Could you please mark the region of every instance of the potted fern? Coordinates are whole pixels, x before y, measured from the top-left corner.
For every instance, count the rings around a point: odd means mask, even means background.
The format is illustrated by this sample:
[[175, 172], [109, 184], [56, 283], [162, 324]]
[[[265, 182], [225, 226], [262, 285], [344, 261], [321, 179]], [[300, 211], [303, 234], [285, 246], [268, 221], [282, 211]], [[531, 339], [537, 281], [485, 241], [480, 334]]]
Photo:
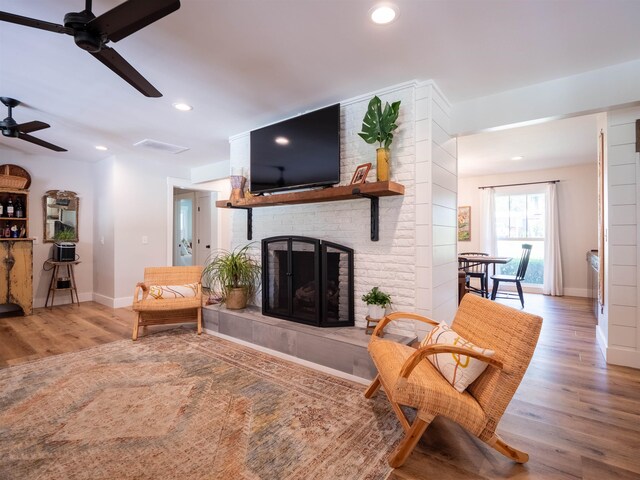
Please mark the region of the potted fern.
[[369, 144], [373, 144], [377, 142], [380, 146], [376, 150], [376, 156], [377, 160], [376, 169], [376, 176], [378, 181], [389, 181], [390, 177], [389, 164], [390, 152], [389, 148], [393, 140], [393, 133], [399, 126], [395, 123], [399, 115], [400, 101], [394, 102], [390, 105], [387, 101], [383, 109], [380, 97], [374, 96], [369, 103], [367, 111], [363, 120], [362, 131], [358, 134], [363, 140]]
[[239, 246], [231, 251], [220, 250], [209, 257], [203, 269], [202, 278], [203, 287], [209, 290], [211, 296], [217, 296], [221, 303], [225, 304], [228, 309], [241, 309], [245, 308], [249, 300], [252, 300], [259, 287], [261, 275], [261, 264], [249, 255], [248, 251], [251, 244], [243, 246]]
[[391, 305], [391, 296], [383, 291], [379, 290], [379, 287], [375, 286], [369, 292], [362, 296], [362, 300], [368, 305], [368, 315], [371, 320], [377, 320], [383, 318], [385, 315], [386, 308]]

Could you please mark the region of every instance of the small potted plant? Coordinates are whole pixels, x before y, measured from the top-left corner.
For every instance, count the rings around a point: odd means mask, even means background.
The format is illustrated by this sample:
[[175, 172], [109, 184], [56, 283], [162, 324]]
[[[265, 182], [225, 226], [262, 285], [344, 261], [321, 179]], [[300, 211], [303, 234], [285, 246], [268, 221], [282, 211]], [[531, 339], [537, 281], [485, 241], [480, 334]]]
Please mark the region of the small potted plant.
[[376, 151], [377, 155], [376, 172], [377, 181], [389, 181], [390, 177], [389, 168], [389, 163], [390, 153], [389, 148], [394, 138], [393, 131], [399, 126], [395, 123], [399, 115], [400, 101], [394, 102], [390, 105], [387, 101], [383, 109], [380, 97], [374, 96], [369, 103], [367, 111], [363, 120], [362, 131], [358, 134], [363, 140], [369, 144], [373, 144], [377, 142], [379, 146]]
[[377, 320], [384, 317], [386, 308], [391, 305], [391, 296], [388, 294], [382, 291], [377, 286], [372, 288], [369, 292], [362, 296], [362, 300], [368, 305], [368, 316], [373, 320]]
[[261, 272], [260, 262], [251, 257], [248, 252], [251, 243], [244, 246], [239, 246], [231, 251], [220, 250], [209, 257], [203, 269], [202, 279], [203, 288], [207, 289], [212, 297], [216, 297], [230, 309], [241, 309], [245, 308], [249, 300], [252, 300], [260, 284]]

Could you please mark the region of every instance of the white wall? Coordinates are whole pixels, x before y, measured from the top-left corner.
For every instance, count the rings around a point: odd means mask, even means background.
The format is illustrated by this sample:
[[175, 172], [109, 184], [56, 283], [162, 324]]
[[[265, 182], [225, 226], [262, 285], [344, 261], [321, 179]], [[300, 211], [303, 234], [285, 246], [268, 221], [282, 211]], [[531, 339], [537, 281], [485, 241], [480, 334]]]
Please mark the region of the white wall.
[[597, 247], [597, 153], [596, 146], [597, 132], [594, 132], [594, 164], [552, 169], [484, 176], [459, 178], [458, 205], [471, 205], [471, 241], [458, 242], [458, 251], [481, 251], [482, 226], [481, 209], [481, 191], [478, 187], [482, 186], [557, 180], [561, 180], [557, 185], [559, 209], [560, 237], [563, 268], [564, 295], [588, 297], [586, 252]]
[[[394, 310], [416, 311], [431, 316], [435, 313], [448, 321], [452, 317], [457, 293], [455, 281], [455, 235], [439, 229], [453, 228], [455, 215], [438, 217], [440, 223], [435, 227], [433, 220], [432, 180], [435, 174], [453, 197], [453, 203], [445, 201], [444, 209], [455, 211], [455, 141], [452, 149], [448, 131], [448, 104], [432, 83], [421, 84], [410, 83], [341, 102], [341, 184], [348, 184], [357, 165], [372, 161], [373, 167], [368, 176], [369, 183], [375, 181], [375, 146], [366, 144], [357, 136], [370, 98], [376, 93], [384, 101], [402, 101], [398, 126], [391, 149], [391, 179], [405, 186], [405, 196], [380, 198], [380, 241], [370, 241], [370, 201], [365, 199], [317, 204], [256, 208], [253, 212], [253, 241], [276, 235], [297, 235], [313, 237], [342, 244], [355, 250], [355, 316], [357, 325], [363, 325], [367, 308], [359, 297], [375, 285], [392, 295]], [[231, 138], [231, 166], [249, 168], [249, 134], [242, 134]], [[246, 213], [233, 211], [233, 245], [246, 243]], [[451, 254], [443, 254], [438, 282], [434, 283], [433, 254], [435, 246], [450, 246]], [[405, 323], [395, 328], [423, 334], [411, 323]], [[437, 152], [438, 164], [433, 160], [434, 144], [443, 152]], [[440, 286], [443, 294], [434, 299], [434, 290]], [[438, 122], [434, 122], [434, 109], [438, 109]]]
[[638, 202], [639, 171], [638, 166], [639, 155], [635, 150], [636, 135], [635, 130], [635, 121], [640, 118], [640, 107], [611, 112], [608, 116], [607, 134], [607, 163], [608, 213], [608, 247], [607, 253], [609, 268], [607, 281], [608, 295], [605, 300], [608, 310], [608, 324], [599, 325], [599, 329], [607, 328], [609, 335], [603, 334], [607, 341], [604, 353], [608, 362], [640, 368], [640, 346], [639, 293], [640, 283], [638, 282], [639, 262], [638, 226], [640, 226]]
[[[34, 307], [44, 306], [51, 275], [50, 271], [44, 272], [43, 263], [52, 256], [52, 243], [43, 243], [43, 196], [47, 190], [68, 190], [76, 192], [79, 197], [79, 240], [75, 251], [80, 257], [81, 263], [74, 268], [80, 301], [84, 301], [92, 299], [93, 287], [93, 213], [92, 164], [68, 160], [55, 154], [47, 155], [27, 155], [0, 146], [0, 164], [8, 163], [18, 165], [26, 169], [31, 176], [32, 181], [29, 191], [29, 235], [37, 238], [33, 247], [33, 275]], [[70, 295], [60, 292], [56, 297], [56, 304], [70, 303]]]

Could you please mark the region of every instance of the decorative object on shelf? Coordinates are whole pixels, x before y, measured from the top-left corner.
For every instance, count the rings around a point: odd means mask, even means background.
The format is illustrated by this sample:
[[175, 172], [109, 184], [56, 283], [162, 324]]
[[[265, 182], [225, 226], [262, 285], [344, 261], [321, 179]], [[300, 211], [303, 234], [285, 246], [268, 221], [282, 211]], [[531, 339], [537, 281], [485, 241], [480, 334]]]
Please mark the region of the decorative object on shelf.
[[232, 190], [231, 192], [230, 201], [236, 202], [244, 198], [244, 193], [246, 181], [246, 178], [243, 174], [242, 168], [233, 168], [230, 177], [230, 181]]
[[369, 103], [368, 108], [363, 120], [362, 131], [357, 134], [369, 144], [373, 144], [378, 142], [379, 146], [376, 151], [377, 154], [376, 175], [378, 181], [388, 181], [390, 178], [390, 172], [389, 163], [390, 153], [389, 148], [393, 140], [393, 131], [399, 126], [395, 123], [399, 115], [400, 101], [394, 102], [390, 105], [387, 101], [383, 110], [381, 101], [379, 97], [374, 96]]
[[369, 320], [378, 320], [384, 317], [385, 315], [386, 308], [391, 305], [391, 296], [383, 291], [379, 290], [379, 287], [375, 286], [369, 292], [362, 296], [362, 301], [368, 305], [368, 314]]
[[43, 241], [49, 243], [58, 241], [71, 242], [79, 242], [79, 199], [76, 193], [71, 191], [55, 190], [49, 190], [43, 198], [43, 216], [44, 220]]
[[0, 188], [27, 189], [31, 182], [31, 178], [28, 172], [21, 167], [10, 164], [5, 164], [0, 166]]
[[365, 183], [368, 173], [371, 167], [371, 163], [366, 163], [368, 164], [363, 164], [358, 166], [355, 171], [350, 184], [352, 185]]
[[228, 309], [244, 309], [248, 302], [253, 299], [260, 285], [261, 273], [261, 262], [252, 258], [248, 252], [250, 245], [239, 246], [231, 251], [221, 250], [211, 255], [205, 263], [202, 275], [202, 282], [203, 288], [209, 291], [209, 297], [219, 298], [221, 303], [225, 304]]
[[457, 218], [458, 224], [458, 241], [471, 241], [470, 232], [470, 216], [471, 206], [459, 206], [458, 209], [458, 214]]

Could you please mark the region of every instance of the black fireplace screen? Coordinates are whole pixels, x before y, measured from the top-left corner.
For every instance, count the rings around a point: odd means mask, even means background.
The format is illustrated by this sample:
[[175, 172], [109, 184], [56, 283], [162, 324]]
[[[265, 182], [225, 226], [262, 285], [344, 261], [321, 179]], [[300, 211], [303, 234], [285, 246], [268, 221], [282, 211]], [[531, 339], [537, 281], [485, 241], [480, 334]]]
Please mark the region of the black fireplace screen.
[[333, 243], [305, 237], [273, 237], [262, 240], [263, 299], [262, 304], [263, 314], [303, 323], [325, 327], [354, 325], [353, 300], [354, 295], [353, 278], [353, 250], [349, 248]]

